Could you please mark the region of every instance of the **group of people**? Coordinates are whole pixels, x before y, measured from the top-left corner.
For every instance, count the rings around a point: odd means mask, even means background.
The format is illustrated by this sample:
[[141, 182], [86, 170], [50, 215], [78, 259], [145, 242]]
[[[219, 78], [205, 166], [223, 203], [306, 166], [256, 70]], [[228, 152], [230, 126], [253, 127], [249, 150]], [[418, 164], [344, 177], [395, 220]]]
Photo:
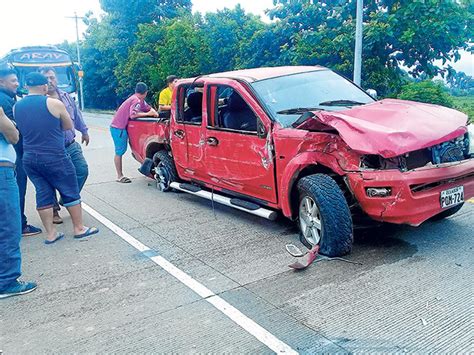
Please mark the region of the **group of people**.
[[22, 236], [29, 236], [43, 233], [40, 228], [28, 224], [25, 214], [25, 197], [28, 177], [36, 189], [36, 207], [46, 232], [45, 245], [51, 245], [63, 238], [65, 234], [57, 232], [55, 225], [63, 222], [59, 214], [60, 205], [64, 206], [71, 216], [74, 238], [83, 238], [98, 233], [97, 227], [87, 227], [83, 223], [80, 192], [88, 176], [88, 167], [80, 145], [75, 139], [77, 129], [82, 135], [82, 143], [88, 144], [90, 140], [87, 127], [75, 102], [68, 94], [58, 89], [57, 77], [54, 68], [48, 67], [29, 73], [26, 77], [27, 95], [17, 102], [16, 92], [19, 85], [16, 72], [8, 68], [0, 70], [0, 299], [12, 296], [28, 293], [36, 289], [36, 283], [20, 281], [21, 271], [21, 260], [20, 241]]
[[174, 87], [178, 79], [175, 75], [171, 75], [166, 78], [167, 87], [160, 92], [157, 103], [158, 111], [151, 107], [145, 100], [148, 93], [148, 88], [146, 84], [142, 82], [137, 83], [135, 89], [135, 93], [122, 103], [115, 114], [110, 125], [110, 130], [114, 144], [115, 150], [114, 162], [117, 175], [117, 182], [124, 183], [131, 183], [130, 178], [124, 176], [122, 166], [122, 158], [127, 150], [128, 144], [128, 140], [127, 127], [129, 119], [134, 119], [142, 117], [169, 117], [169, 113], [171, 109], [172, 95]]
[[[55, 70], [51, 67], [46, 67], [26, 75], [26, 85], [29, 93], [18, 101], [16, 96], [19, 83], [16, 72], [12, 69], [0, 69], [0, 299], [28, 293], [36, 289], [37, 283], [20, 281], [21, 271], [21, 260], [20, 241], [22, 236], [30, 236], [42, 233], [42, 229], [29, 224], [25, 215], [25, 199], [28, 177], [36, 189], [36, 208], [46, 232], [44, 243], [49, 246], [64, 238], [64, 233], [58, 232], [55, 225], [64, 223], [59, 213], [62, 205], [68, 210], [72, 221], [74, 238], [84, 238], [99, 232], [96, 227], [87, 227], [83, 223], [80, 193], [88, 176], [88, 166], [82, 152], [81, 146], [76, 140], [76, 131], [80, 131], [82, 143], [88, 145], [90, 140], [87, 126], [75, 101], [70, 95], [59, 89]], [[131, 183], [130, 179], [122, 173], [122, 156], [126, 153], [128, 142], [127, 126], [129, 120], [141, 117], [156, 117], [169, 115], [173, 90], [178, 78], [172, 75], [167, 78], [167, 87], [160, 92], [156, 110], [145, 101], [148, 91], [147, 85], [141, 82], [136, 85], [134, 94], [127, 99], [118, 109], [111, 123], [110, 129], [115, 148], [114, 161], [117, 173], [117, 181], [121, 183]]]

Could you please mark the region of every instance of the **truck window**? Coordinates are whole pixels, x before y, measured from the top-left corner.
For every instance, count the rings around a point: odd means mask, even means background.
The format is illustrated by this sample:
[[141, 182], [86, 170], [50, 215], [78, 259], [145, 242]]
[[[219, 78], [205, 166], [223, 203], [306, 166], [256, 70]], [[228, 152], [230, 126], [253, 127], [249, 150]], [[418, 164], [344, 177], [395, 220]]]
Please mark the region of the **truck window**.
[[216, 128], [250, 132], [257, 132], [257, 117], [255, 113], [236, 90], [229, 86], [221, 85], [213, 85], [208, 88], [209, 92], [208, 97], [213, 98], [213, 104], [209, 105], [210, 110], [208, 126]]
[[178, 90], [178, 100], [177, 104], [178, 108], [177, 121], [181, 123], [190, 124], [200, 125], [202, 121], [202, 105], [203, 97], [202, 88], [198, 87], [186, 86], [181, 86]]

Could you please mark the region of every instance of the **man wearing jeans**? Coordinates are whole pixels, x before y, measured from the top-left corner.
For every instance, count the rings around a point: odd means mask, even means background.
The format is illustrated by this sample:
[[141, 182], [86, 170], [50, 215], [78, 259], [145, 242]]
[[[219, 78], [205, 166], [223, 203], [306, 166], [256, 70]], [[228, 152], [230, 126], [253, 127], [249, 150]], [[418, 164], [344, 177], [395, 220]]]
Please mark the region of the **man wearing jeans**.
[[15, 169], [16, 153], [12, 144], [16, 144], [19, 139], [19, 134], [13, 123], [5, 114], [2, 108], [0, 108], [0, 299], [28, 293], [35, 290], [37, 286], [34, 282], [29, 282], [17, 281], [21, 274], [21, 252], [20, 248], [21, 234], [21, 222], [19, 192], [15, 176]]
[[72, 220], [75, 238], [83, 238], [98, 233], [98, 229], [94, 227], [89, 228], [84, 226], [83, 222], [81, 202], [74, 165], [66, 151], [64, 144], [64, 130], [69, 130], [73, 128], [73, 123], [62, 101], [46, 97], [48, 89], [48, 79], [43, 75], [34, 71], [26, 76], [26, 84], [30, 93], [14, 106], [14, 114], [19, 130], [23, 137], [24, 156], [23, 161], [25, 169], [36, 190], [36, 207], [47, 233], [45, 244], [52, 244], [61, 239], [65, 234], [55, 232], [56, 228], [53, 222], [53, 210], [56, 200], [56, 189], [60, 193], [62, 200], [70, 215]]
[[[32, 236], [41, 233], [41, 229], [28, 224], [26, 216], [24, 212], [25, 208], [25, 198], [27, 186], [27, 176], [22, 164], [23, 148], [22, 139], [20, 135], [20, 140], [14, 146], [17, 158], [16, 163], [16, 177], [19, 190], [22, 225], [22, 236]], [[14, 120], [13, 113], [13, 107], [16, 102], [16, 91], [19, 85], [17, 76], [15, 71], [4, 67], [0, 72], [0, 106], [3, 110], [5, 114], [10, 120]]]
[[[71, 159], [76, 171], [78, 185], [81, 192], [88, 176], [88, 165], [84, 157], [80, 144], [75, 141], [75, 130], [81, 132], [82, 136], [81, 141], [87, 146], [90, 140], [88, 133], [88, 129], [85, 123], [81, 112], [77, 106], [75, 100], [67, 93], [58, 89], [58, 83], [55, 70], [51, 67], [44, 67], [39, 70], [48, 80], [48, 96], [60, 100], [65, 106], [74, 125], [73, 129], [64, 131], [65, 144], [66, 150]], [[64, 223], [58, 213], [60, 209], [58, 202], [54, 208], [54, 213], [53, 222], [56, 224]]]

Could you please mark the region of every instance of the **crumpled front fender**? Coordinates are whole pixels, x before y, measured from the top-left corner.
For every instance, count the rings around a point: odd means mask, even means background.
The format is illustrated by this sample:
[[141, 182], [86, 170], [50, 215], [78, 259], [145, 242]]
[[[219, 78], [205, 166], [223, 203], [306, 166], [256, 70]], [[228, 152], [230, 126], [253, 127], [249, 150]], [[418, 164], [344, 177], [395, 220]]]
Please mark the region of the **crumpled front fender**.
[[320, 166], [331, 170], [339, 175], [343, 175], [344, 171], [340, 167], [333, 155], [321, 153], [322, 152], [304, 152], [295, 156], [286, 166], [280, 181], [280, 202], [282, 211], [285, 216], [289, 218], [292, 218], [291, 199], [291, 193], [301, 171], [310, 166]]

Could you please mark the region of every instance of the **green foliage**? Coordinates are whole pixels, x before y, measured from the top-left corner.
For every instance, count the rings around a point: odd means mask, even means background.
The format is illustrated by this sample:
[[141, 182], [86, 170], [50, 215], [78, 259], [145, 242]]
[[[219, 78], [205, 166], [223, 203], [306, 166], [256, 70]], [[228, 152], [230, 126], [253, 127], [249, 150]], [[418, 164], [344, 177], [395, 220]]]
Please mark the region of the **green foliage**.
[[115, 73], [119, 81], [119, 95], [128, 91], [132, 83], [140, 80], [150, 83], [151, 92], [156, 95], [165, 85], [164, 79], [171, 74], [181, 77], [191, 77], [209, 73], [226, 71], [241, 67], [249, 67], [246, 44], [257, 34], [265, 30], [265, 25], [258, 17], [244, 13], [242, 7], [238, 6], [234, 9], [225, 9], [216, 13], [210, 13], [203, 17], [199, 13], [192, 15], [188, 13], [184, 13], [175, 18], [163, 21], [159, 24], [140, 25], [135, 45], [130, 49], [127, 60], [120, 65]]
[[454, 108], [467, 114], [469, 118], [469, 122], [474, 125], [474, 95], [469, 95], [471, 96], [465, 96], [453, 97], [454, 104]]
[[465, 74], [464, 72], [455, 72], [448, 76], [447, 80], [448, 86], [449, 84], [451, 94], [455, 96], [461, 96], [474, 95], [474, 78]]
[[411, 83], [406, 85], [402, 88], [401, 92], [398, 97], [400, 99], [409, 100], [440, 105], [448, 107], [454, 107], [454, 102], [451, 96], [447, 92], [446, 87], [440, 82], [435, 82], [428, 80], [424, 81]]
[[84, 93], [86, 106], [90, 107], [103, 109], [108, 108], [115, 108], [118, 104], [115, 90], [117, 86], [117, 81], [114, 75], [114, 69], [119, 63], [116, 53], [116, 49], [119, 45], [119, 39], [114, 36], [113, 28], [110, 24], [110, 18], [105, 17], [100, 23], [96, 20], [92, 20], [86, 34], [86, 38], [81, 50], [82, 57], [81, 57], [84, 70]]
[[168, 18], [176, 17], [180, 11], [185, 12], [191, 12], [191, 0], [100, 0], [101, 7], [107, 13], [100, 22], [96, 19], [89, 16], [85, 21], [88, 27], [82, 47], [84, 73], [85, 71], [84, 83], [85, 101], [87, 106], [98, 108], [116, 108], [121, 101], [130, 93], [130, 88], [134, 86], [134, 82], [127, 83], [127, 90], [119, 85], [121, 77], [116, 73], [127, 68], [127, 59], [129, 55], [129, 49], [135, 45], [140, 24], [158, 24]]
[[[100, 22], [90, 17], [86, 19], [89, 27], [82, 45], [86, 102], [89, 106], [113, 108], [125, 97], [129, 95], [135, 83], [140, 80], [148, 83], [154, 93], [162, 89], [166, 76], [172, 74], [184, 77], [243, 68], [283, 65], [324, 65], [352, 79], [353, 68], [356, 0], [274, 0], [275, 6], [267, 12], [274, 21], [267, 24], [254, 15], [247, 14], [240, 6], [208, 14], [191, 14], [192, 0], [99, 0], [106, 14]], [[376, 89], [380, 96], [396, 97], [411, 78], [403, 68], [408, 68], [410, 75], [418, 78], [431, 79], [439, 74], [447, 76], [452, 91], [465, 95], [469, 80], [456, 74], [452, 68], [444, 69], [435, 63], [459, 59], [459, 50], [466, 49], [474, 36], [474, 6], [472, 0], [366, 0], [364, 6], [364, 29], [362, 87]]]
[[[403, 72], [400, 68], [402, 64], [409, 67], [409, 73], [415, 77], [424, 74], [431, 78], [439, 74], [444, 75], [446, 71], [433, 63], [440, 59], [443, 63], [451, 59], [459, 60], [459, 50], [468, 48], [469, 39], [473, 37], [473, 22], [472, 1], [432, 0], [370, 0], [364, 2], [364, 28], [362, 81], [364, 87], [374, 88], [383, 96], [395, 96], [405, 81]], [[355, 0], [348, 1], [336, 0], [327, 1], [305, 0], [275, 0], [276, 7], [268, 12], [270, 16], [279, 20], [277, 24], [287, 31], [288, 45], [282, 52], [290, 56], [292, 64], [318, 64], [332, 68], [348, 77], [352, 77], [354, 49], [355, 17]]]

